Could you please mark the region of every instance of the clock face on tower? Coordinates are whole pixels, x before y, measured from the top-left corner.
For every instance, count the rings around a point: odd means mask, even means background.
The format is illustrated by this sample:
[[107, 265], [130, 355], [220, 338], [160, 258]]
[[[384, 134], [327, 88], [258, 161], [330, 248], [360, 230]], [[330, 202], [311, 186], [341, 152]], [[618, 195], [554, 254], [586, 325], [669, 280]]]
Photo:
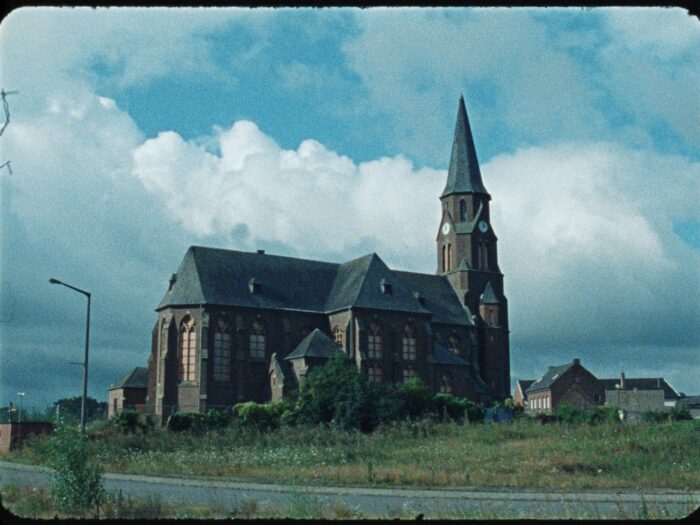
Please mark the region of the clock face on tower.
[[444, 223], [442, 227], [442, 233], [443, 235], [447, 235], [450, 231], [450, 224], [448, 223]]
[[478, 225], [479, 229], [482, 233], [485, 233], [488, 229], [488, 225], [486, 221], [482, 220], [481, 220]]

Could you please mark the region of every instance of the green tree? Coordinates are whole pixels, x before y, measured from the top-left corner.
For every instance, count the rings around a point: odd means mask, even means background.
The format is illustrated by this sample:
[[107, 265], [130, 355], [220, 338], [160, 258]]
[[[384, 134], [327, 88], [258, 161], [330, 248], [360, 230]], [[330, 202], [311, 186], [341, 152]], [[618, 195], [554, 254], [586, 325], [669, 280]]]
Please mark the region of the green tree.
[[84, 516], [91, 510], [99, 514], [99, 505], [105, 494], [103, 485], [101, 465], [97, 461], [89, 446], [87, 436], [79, 431], [75, 426], [59, 421], [53, 436], [49, 439], [48, 446], [50, 465], [54, 470], [54, 474], [50, 492], [52, 499], [57, 510], [68, 514]]
[[[82, 396], [76, 396], [71, 398], [63, 398], [53, 403], [54, 411], [58, 406], [58, 411], [62, 420], [80, 421]], [[108, 407], [107, 402], [98, 402], [95, 398], [86, 397], [86, 422], [106, 418]]]

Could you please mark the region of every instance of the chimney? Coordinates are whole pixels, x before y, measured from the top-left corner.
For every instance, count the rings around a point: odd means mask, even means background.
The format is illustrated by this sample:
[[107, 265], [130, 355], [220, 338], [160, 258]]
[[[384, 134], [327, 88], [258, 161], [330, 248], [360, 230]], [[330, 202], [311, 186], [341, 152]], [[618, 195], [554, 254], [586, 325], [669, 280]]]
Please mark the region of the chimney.
[[573, 364], [578, 365], [580, 365], [580, 359], [578, 358], [574, 358], [573, 360]]
[[258, 249], [257, 252], [259, 254], [265, 254], [265, 250], [261, 249]]
[[620, 389], [624, 389], [625, 387], [625, 377], [624, 372], [621, 368], [621, 372], [620, 377], [621, 378], [620, 385]]

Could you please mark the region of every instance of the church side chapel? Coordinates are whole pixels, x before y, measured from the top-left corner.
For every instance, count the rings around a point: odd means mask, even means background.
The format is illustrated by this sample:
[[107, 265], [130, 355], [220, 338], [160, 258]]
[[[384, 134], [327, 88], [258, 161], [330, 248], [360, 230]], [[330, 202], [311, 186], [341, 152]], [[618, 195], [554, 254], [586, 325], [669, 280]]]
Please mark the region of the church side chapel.
[[341, 264], [272, 255], [261, 250], [250, 252], [190, 246], [156, 310], [158, 318], [152, 333], [152, 348], [148, 363], [147, 410], [163, 422], [174, 412], [204, 412], [211, 408], [225, 408], [244, 401], [264, 402], [283, 398], [295, 390], [313, 368], [321, 365], [336, 352], [343, 352], [371, 382], [401, 382], [417, 376], [435, 393], [444, 392], [486, 403], [508, 397], [510, 390], [508, 310], [497, 255], [497, 239], [490, 221], [489, 204], [491, 198], [483, 184], [464, 101], [460, 97], [447, 181], [440, 198], [442, 214], [436, 238], [437, 268], [435, 274], [391, 270], [375, 252]]

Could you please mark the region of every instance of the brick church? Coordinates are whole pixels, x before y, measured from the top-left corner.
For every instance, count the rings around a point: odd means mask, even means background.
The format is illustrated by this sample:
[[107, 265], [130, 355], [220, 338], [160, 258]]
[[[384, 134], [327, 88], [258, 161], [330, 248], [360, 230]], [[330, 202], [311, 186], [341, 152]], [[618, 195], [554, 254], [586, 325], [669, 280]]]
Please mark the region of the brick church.
[[327, 360], [334, 352], [343, 351], [370, 382], [400, 382], [418, 376], [435, 392], [448, 392], [482, 402], [504, 399], [510, 392], [508, 311], [497, 255], [497, 239], [490, 220], [489, 195], [483, 183], [463, 98], [460, 99], [446, 187], [440, 196], [442, 214], [436, 237], [437, 271], [433, 274], [391, 270], [375, 252], [341, 264], [273, 255], [261, 251], [249, 252], [190, 246], [156, 310], [158, 317], [152, 333], [152, 348], [148, 363], [146, 409], [163, 420], [174, 411], [203, 412], [210, 408], [223, 408], [248, 400], [260, 402], [282, 398], [298, 387], [309, 370]]

